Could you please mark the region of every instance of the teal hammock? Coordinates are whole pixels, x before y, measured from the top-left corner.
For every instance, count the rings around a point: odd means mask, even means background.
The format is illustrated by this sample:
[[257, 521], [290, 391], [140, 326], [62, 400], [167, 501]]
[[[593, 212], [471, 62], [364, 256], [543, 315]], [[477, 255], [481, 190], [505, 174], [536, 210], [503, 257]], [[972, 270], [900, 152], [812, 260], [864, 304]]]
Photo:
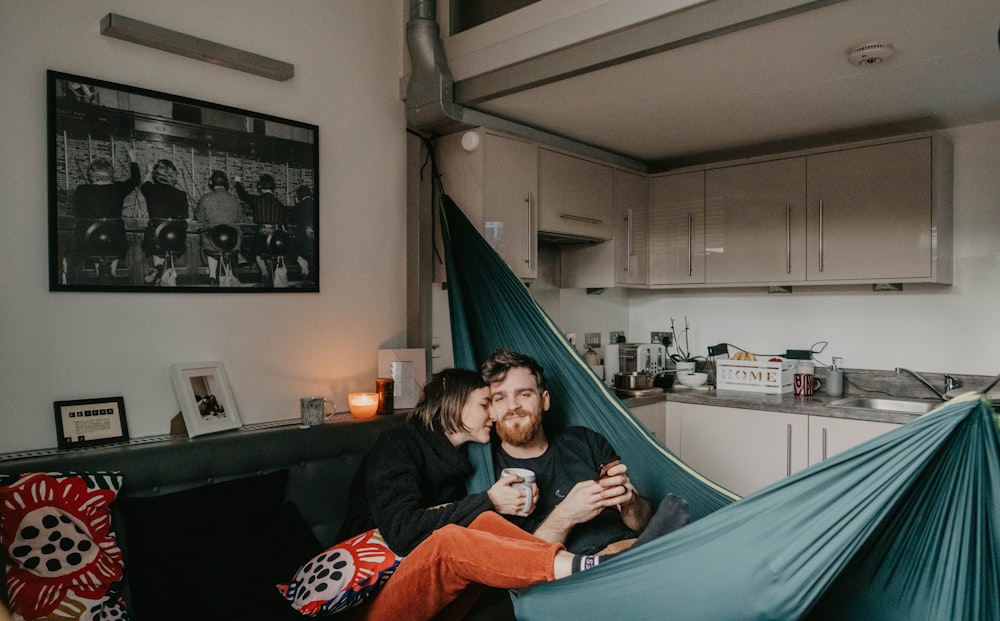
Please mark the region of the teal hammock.
[[[588, 365], [449, 197], [443, 196], [442, 218], [455, 366], [473, 369], [498, 346], [533, 355], [545, 369], [553, 404], [546, 424], [587, 426], [606, 436], [621, 454], [638, 489], [656, 502], [669, 491], [687, 498], [692, 508], [692, 524], [583, 573], [513, 593], [516, 613], [521, 620], [586, 619], [663, 619], [720, 621], [754, 619], [905, 620], [922, 619], [1000, 621], [1000, 433], [996, 414], [986, 397], [976, 392], [957, 398], [916, 420], [741, 499], [693, 471], [652, 437]], [[488, 449], [476, 444], [469, 454], [478, 471], [470, 480], [470, 489], [485, 490], [495, 479]]]

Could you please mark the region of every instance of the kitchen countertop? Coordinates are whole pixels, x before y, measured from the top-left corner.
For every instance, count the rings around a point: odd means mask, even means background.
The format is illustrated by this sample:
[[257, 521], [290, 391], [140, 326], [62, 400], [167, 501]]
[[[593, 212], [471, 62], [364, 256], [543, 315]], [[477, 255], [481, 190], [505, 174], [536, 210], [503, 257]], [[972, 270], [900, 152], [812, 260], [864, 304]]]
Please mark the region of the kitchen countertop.
[[779, 395], [735, 391], [699, 390], [683, 388], [675, 388], [660, 395], [622, 399], [627, 406], [633, 407], [664, 402], [673, 402], [712, 406], [784, 412], [798, 414], [902, 424], [909, 422], [920, 416], [916, 414], [855, 408], [829, 407], [827, 404], [845, 397], [831, 397], [825, 394], [817, 394], [810, 396], [796, 396], [790, 392]]
[[[925, 387], [912, 377], [887, 370], [863, 369], [845, 369], [843, 397], [829, 397], [821, 390], [813, 396], [796, 396], [792, 393], [774, 394], [708, 389], [692, 389], [675, 384], [671, 390], [657, 396], [624, 398], [623, 402], [630, 407], [634, 407], [662, 402], [673, 402], [712, 406], [771, 411], [836, 418], [903, 424], [922, 416], [913, 413], [857, 408], [829, 407], [829, 403], [848, 397], [871, 397], [927, 400], [930, 404], [938, 402]], [[962, 386], [972, 389], [981, 389], [997, 379], [991, 376], [954, 374]], [[934, 386], [944, 386], [944, 377], [941, 373], [921, 372], [922, 376]], [[1000, 384], [989, 393], [996, 406], [1000, 401]], [[816, 376], [825, 381], [826, 368], [817, 367]]]

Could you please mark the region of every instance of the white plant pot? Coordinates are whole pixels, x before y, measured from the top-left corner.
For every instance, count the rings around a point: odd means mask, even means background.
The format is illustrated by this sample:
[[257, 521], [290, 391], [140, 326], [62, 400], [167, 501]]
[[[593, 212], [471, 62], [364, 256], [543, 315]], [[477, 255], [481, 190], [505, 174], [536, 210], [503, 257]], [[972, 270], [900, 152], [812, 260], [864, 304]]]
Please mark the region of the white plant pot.
[[696, 363], [692, 361], [678, 361], [674, 363], [678, 374], [685, 372], [695, 372]]

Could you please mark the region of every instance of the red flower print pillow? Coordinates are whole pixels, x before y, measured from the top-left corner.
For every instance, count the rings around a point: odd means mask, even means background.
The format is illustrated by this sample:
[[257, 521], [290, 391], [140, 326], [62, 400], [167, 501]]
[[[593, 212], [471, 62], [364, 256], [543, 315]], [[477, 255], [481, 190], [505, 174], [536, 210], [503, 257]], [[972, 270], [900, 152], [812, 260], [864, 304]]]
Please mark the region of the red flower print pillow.
[[112, 531], [109, 507], [116, 497], [123, 481], [118, 473], [68, 474], [26, 473], [0, 487], [0, 540], [6, 560], [5, 575], [14, 620], [32, 620], [48, 618], [88, 621], [119, 621], [128, 617], [124, 604], [117, 593], [123, 574], [123, 558]]
[[357, 606], [373, 596], [394, 572], [401, 559], [388, 548], [378, 530], [374, 529], [353, 537], [330, 548], [312, 558], [302, 566], [288, 583], [277, 584], [277, 588], [293, 608], [305, 616], [329, 615]]

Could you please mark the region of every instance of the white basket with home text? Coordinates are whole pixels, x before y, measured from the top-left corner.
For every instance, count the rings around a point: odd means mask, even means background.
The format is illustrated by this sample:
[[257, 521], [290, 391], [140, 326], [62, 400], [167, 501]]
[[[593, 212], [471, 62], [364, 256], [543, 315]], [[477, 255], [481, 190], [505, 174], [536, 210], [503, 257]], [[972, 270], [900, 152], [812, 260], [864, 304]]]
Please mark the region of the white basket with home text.
[[780, 362], [756, 361], [748, 361], [724, 359], [716, 361], [716, 390], [725, 390], [777, 394], [793, 391], [795, 361], [789, 360], [784, 360]]

